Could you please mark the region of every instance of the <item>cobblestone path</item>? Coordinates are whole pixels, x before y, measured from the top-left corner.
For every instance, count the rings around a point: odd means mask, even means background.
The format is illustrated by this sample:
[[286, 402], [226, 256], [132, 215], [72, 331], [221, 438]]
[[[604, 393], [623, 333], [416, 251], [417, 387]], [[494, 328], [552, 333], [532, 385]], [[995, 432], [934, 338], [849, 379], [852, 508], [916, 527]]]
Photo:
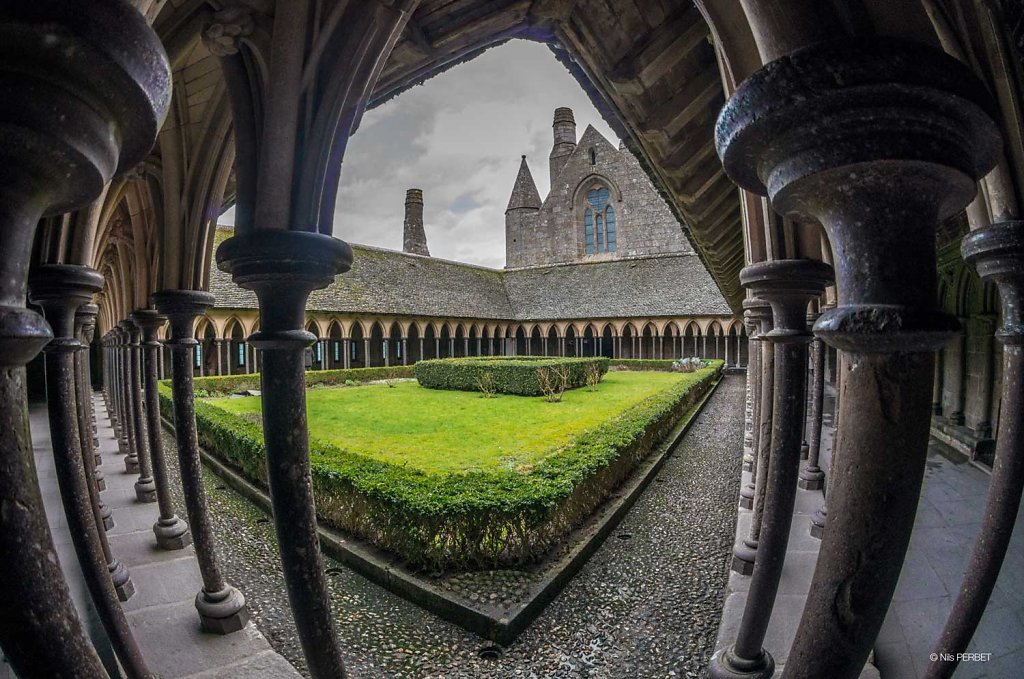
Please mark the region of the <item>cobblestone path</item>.
[[[327, 558], [338, 630], [352, 678], [550, 678], [625, 679], [655, 677], [701, 677], [715, 642], [734, 533], [742, 435], [744, 377], [726, 377], [658, 476], [617, 529], [568, 586], [519, 639], [496, 659], [482, 659], [479, 652], [491, 643], [425, 612]], [[213, 523], [226, 577], [245, 592], [258, 626], [274, 648], [303, 671], [304, 667], [290, 616], [273, 533], [269, 518], [206, 471]], [[172, 437], [164, 436], [171, 454], [174, 450]]]

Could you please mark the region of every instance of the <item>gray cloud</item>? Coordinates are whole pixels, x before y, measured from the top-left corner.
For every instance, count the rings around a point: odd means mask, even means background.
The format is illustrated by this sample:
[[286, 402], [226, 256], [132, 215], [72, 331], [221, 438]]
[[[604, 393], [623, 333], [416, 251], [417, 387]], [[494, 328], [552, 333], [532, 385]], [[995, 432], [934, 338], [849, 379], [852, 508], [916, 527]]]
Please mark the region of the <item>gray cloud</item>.
[[334, 235], [351, 242], [396, 249], [401, 249], [405, 189], [414, 187], [424, 189], [424, 216], [429, 247], [433, 256], [495, 267], [504, 265], [504, 212], [522, 154], [526, 154], [542, 197], [549, 187], [547, 157], [551, 144], [551, 117], [556, 106], [572, 106], [580, 135], [590, 123], [616, 144], [616, 136], [601, 118], [578, 83], [542, 44], [517, 40], [489, 50], [469, 63], [459, 65], [365, 114], [359, 129], [348, 144], [336, 203]]

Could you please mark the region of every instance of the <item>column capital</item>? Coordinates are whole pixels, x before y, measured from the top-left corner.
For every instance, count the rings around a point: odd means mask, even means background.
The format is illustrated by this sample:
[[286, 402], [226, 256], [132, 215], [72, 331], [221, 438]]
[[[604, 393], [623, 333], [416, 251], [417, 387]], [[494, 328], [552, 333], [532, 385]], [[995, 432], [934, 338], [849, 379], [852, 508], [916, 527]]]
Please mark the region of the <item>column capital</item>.
[[61, 264], [45, 264], [32, 271], [29, 278], [30, 298], [36, 304], [42, 307], [49, 323], [53, 329], [54, 339], [45, 347], [44, 351], [51, 352], [73, 351], [86, 348], [77, 335], [75, 325], [75, 313], [80, 306], [90, 303], [94, 294], [103, 288], [103, 277], [97, 271], [86, 266]]
[[834, 280], [834, 274], [831, 266], [820, 261], [804, 259], [788, 259], [763, 262], [747, 266], [740, 273], [741, 284], [771, 306], [774, 327], [763, 338], [772, 342], [808, 342], [813, 338], [806, 325], [806, 310], [809, 302], [823, 293], [826, 286]]
[[976, 182], [995, 165], [1001, 143], [997, 125], [998, 111], [984, 84], [960, 61], [930, 46], [893, 39], [861, 38], [814, 44], [772, 62], [744, 82], [724, 108], [716, 125], [716, 143], [728, 175], [742, 187], [769, 197], [778, 213], [819, 220], [827, 231], [835, 253], [839, 306], [819, 317], [814, 330], [835, 347], [861, 353], [930, 352], [946, 343], [958, 324], [936, 306], [934, 244], [936, 223], [966, 206], [976, 193]]
[[131, 317], [135, 324], [142, 330], [144, 343], [148, 346], [160, 346], [157, 336], [157, 332], [167, 321], [168, 317], [153, 309], [140, 309], [132, 313]]
[[974, 265], [982, 279], [994, 281], [999, 290], [1002, 307], [1002, 324], [996, 335], [1000, 342], [1009, 345], [1024, 345], [1024, 313], [1021, 308], [1024, 298], [1024, 220], [1014, 220], [994, 224], [971, 233], [962, 240], [961, 249], [965, 262]]
[[173, 346], [182, 346], [191, 347], [198, 343], [193, 336], [193, 329], [195, 318], [205, 314], [208, 309], [214, 305], [216, 297], [205, 291], [181, 289], [169, 289], [154, 293], [150, 298], [151, 304], [156, 308], [158, 312], [168, 317], [170, 323], [169, 336], [166, 344]]

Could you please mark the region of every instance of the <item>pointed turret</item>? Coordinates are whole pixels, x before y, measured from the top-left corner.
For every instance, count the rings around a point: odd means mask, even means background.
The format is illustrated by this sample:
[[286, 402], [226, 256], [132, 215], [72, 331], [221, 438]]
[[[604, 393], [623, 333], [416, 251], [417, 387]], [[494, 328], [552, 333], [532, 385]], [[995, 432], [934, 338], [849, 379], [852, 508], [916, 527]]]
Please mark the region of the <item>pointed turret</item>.
[[523, 155], [518, 173], [506, 211], [521, 208], [540, 209], [542, 202], [527, 162], [526, 155]]
[[524, 154], [523, 154], [519, 170], [505, 214], [506, 236], [506, 267], [515, 267], [522, 266], [524, 261], [524, 250], [532, 233], [536, 219], [542, 205], [541, 199]]
[[405, 205], [403, 252], [425, 256], [429, 256], [429, 252], [426, 239], [423, 218], [423, 198], [422, 189], [407, 189]]

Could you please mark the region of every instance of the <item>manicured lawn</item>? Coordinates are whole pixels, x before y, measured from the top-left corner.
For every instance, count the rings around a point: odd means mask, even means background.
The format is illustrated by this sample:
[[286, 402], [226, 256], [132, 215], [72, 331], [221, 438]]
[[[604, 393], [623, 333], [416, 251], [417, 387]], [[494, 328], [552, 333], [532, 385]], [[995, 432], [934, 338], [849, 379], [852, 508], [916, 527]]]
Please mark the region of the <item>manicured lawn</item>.
[[[411, 380], [396, 383], [394, 387], [376, 385], [307, 390], [307, 410], [311, 436], [392, 463], [411, 465], [429, 473], [531, 465], [571, 442], [576, 436], [671, 385], [684, 381], [697, 381], [697, 375], [661, 372], [609, 372], [594, 393], [582, 388], [565, 392], [562, 403], [546, 403], [543, 398], [500, 395], [488, 400], [476, 393], [428, 389]], [[258, 413], [261, 409], [260, 397], [210, 399], [211, 403], [234, 413]]]

